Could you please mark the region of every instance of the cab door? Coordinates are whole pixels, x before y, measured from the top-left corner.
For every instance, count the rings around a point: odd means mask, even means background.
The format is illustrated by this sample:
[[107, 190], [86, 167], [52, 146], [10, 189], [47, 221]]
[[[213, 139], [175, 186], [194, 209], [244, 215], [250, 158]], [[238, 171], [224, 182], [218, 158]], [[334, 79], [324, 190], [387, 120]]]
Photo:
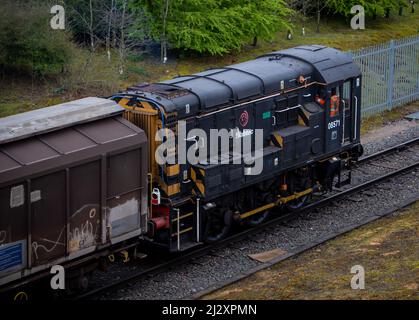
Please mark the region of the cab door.
[[348, 79], [350, 80], [345, 81], [341, 87], [342, 96], [341, 97], [342, 121], [342, 145], [349, 143], [353, 134], [352, 118], [354, 101], [353, 94], [353, 79]]
[[342, 85], [338, 84], [328, 88], [327, 92], [326, 103], [326, 112], [325, 119], [326, 117], [325, 134], [325, 144], [327, 153], [338, 151], [341, 147], [342, 139], [343, 135], [342, 130], [343, 126], [342, 125], [343, 120], [342, 115], [343, 115], [341, 98], [342, 96]]

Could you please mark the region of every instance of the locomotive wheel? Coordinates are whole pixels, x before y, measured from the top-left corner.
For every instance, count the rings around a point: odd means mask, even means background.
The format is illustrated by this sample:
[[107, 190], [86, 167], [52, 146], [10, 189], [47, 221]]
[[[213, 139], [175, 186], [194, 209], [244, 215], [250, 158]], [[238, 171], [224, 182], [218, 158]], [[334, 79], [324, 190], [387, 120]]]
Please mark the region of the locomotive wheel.
[[[306, 203], [310, 196], [309, 194], [299, 198], [286, 203], [286, 208], [290, 211], [295, 211], [303, 207]], [[303, 191], [307, 189], [311, 186], [310, 179], [307, 177], [301, 177], [299, 182], [298, 180], [298, 185], [297, 191], [299, 192]]]
[[[251, 195], [247, 200], [247, 207], [251, 209], [255, 209], [275, 201], [274, 191], [272, 190], [273, 182], [272, 182], [265, 185], [262, 184], [255, 187], [252, 192]], [[269, 209], [253, 215], [243, 221], [247, 226], [254, 227], [259, 225], [266, 221], [270, 216], [273, 211], [272, 209]]]
[[229, 210], [226, 211], [222, 210], [218, 210], [209, 216], [206, 224], [205, 231], [205, 242], [209, 243], [213, 243], [221, 240], [225, 238], [229, 233], [231, 228], [232, 222], [233, 213]]
[[88, 289], [89, 285], [89, 281], [88, 277], [84, 276], [80, 276], [77, 281], [78, 289], [82, 291], [86, 291]]
[[286, 204], [286, 208], [290, 211], [295, 211], [299, 209], [305, 205], [309, 197], [309, 195], [305, 195], [307, 196], [304, 196], [295, 200], [291, 201], [290, 202]]
[[272, 211], [272, 210], [269, 209], [254, 215], [250, 217], [245, 221], [246, 225], [251, 226], [249, 227], [254, 227], [259, 225], [266, 221], [269, 217]]

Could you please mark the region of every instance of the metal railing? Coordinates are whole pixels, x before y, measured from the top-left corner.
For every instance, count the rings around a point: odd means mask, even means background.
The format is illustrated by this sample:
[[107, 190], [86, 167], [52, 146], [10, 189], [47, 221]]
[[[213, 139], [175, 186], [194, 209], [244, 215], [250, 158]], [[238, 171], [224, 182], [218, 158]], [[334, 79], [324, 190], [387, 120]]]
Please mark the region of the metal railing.
[[363, 48], [352, 53], [354, 60], [360, 68], [363, 75], [362, 92], [362, 104], [361, 108], [362, 116], [367, 116], [393, 108], [419, 99], [419, 35], [398, 40], [391, 40], [390, 42], [370, 47]]

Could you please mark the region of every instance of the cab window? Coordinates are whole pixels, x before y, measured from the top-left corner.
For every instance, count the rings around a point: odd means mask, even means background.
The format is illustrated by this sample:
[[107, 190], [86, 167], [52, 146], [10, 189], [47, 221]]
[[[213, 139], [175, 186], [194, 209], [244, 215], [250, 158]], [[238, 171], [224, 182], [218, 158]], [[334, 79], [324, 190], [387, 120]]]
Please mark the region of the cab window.
[[338, 115], [339, 115], [339, 107], [340, 99], [339, 88], [332, 88], [331, 92], [330, 101], [330, 108], [329, 113], [330, 117], [334, 117]]

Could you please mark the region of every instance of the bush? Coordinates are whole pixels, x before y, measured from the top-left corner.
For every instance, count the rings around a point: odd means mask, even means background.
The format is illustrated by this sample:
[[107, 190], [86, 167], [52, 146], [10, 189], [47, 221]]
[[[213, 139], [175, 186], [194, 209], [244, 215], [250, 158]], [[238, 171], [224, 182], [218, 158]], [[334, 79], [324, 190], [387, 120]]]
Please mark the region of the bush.
[[15, 73], [24, 75], [31, 74], [37, 77], [56, 75], [64, 71], [71, 58], [72, 49], [74, 48], [69, 36], [64, 30], [53, 30], [50, 26], [50, 20], [52, 16], [50, 13], [50, 8], [45, 2], [41, 1], [34, 2], [30, 1], [2, 0], [0, 6], [0, 73], [7, 74]]

